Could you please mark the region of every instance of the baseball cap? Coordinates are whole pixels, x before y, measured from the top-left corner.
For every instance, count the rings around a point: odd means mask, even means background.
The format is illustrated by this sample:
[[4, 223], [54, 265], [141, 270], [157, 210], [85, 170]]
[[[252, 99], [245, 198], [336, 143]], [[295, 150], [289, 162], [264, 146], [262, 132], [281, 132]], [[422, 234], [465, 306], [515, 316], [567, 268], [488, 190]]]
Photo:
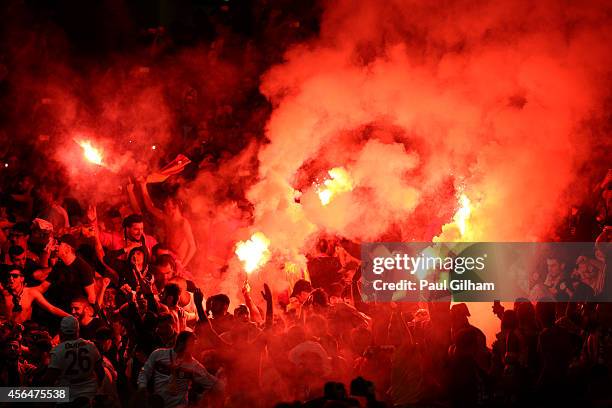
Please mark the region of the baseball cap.
[[72, 335], [77, 334], [77, 333], [79, 329], [79, 325], [78, 321], [75, 317], [71, 316], [67, 316], [61, 319], [60, 328], [61, 332], [67, 335]]

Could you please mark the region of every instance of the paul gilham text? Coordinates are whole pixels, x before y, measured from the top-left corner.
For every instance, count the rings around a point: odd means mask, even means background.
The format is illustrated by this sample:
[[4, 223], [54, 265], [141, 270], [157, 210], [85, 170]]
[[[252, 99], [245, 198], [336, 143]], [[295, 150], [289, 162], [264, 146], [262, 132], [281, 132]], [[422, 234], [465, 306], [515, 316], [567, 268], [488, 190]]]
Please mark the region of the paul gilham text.
[[495, 291], [495, 283], [489, 282], [474, 282], [470, 280], [456, 280], [437, 282], [431, 282], [425, 279], [421, 279], [417, 281], [402, 280], [395, 282], [386, 282], [382, 280], [377, 280], [373, 281], [373, 289], [379, 291], [403, 291], [407, 290], [411, 291], [418, 290], [441, 291], [443, 290], [462, 291]]

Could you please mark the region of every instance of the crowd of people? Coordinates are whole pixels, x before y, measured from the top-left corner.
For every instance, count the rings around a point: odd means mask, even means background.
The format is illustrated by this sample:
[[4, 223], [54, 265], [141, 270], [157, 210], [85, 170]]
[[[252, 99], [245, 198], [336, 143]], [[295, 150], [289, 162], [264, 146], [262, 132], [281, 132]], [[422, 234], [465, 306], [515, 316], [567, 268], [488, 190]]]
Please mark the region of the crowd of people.
[[[609, 293], [608, 254], [583, 254], [573, 261], [549, 259], [546, 270], [536, 276], [532, 299], [546, 297], [548, 301], [517, 300], [511, 308], [494, 302], [491, 313], [499, 319], [499, 331], [492, 343], [478, 327], [468, 304], [437, 301], [418, 303], [363, 303], [359, 261], [339, 239], [323, 239], [308, 259], [308, 273], [292, 284], [289, 293], [276, 293], [265, 284], [260, 294], [244, 283], [241, 304], [232, 304], [230, 294], [207, 290], [201, 279], [205, 271], [197, 270], [198, 246], [182, 202], [169, 192], [156, 203], [144, 178], [129, 182], [123, 202], [89, 204], [72, 199], [66, 186], [50, 182], [43, 170], [22, 174], [34, 161], [24, 159], [16, 180], [0, 180], [0, 387], [68, 386], [70, 407], [179, 407], [183, 406], [236, 407], [471, 407], [612, 406], [612, 304], [604, 302], [569, 302], [577, 281], [594, 296]], [[257, 7], [247, 20], [259, 21], [267, 30], [248, 30], [237, 2], [218, 1], [204, 20], [219, 21], [210, 41], [229, 38], [224, 27], [240, 27], [239, 39], [255, 36], [262, 55], [281, 60], [283, 44], [316, 32], [317, 10], [306, 2], [292, 2], [292, 8]], [[612, 242], [612, 173], [597, 188], [596, 200], [585, 207], [573, 207], [554, 240]], [[206, 125], [223, 134], [241, 133], [239, 137], [207, 141], [207, 154], [214, 158], [241, 148], [242, 134], [250, 122], [254, 134], [261, 134], [268, 102], [262, 99], [254, 82], [241, 107], [219, 109]], [[164, 42], [178, 44], [209, 36], [210, 23], [176, 20], [167, 33], [162, 27], [145, 32], [155, 37], [153, 51], [163, 53]], [[204, 129], [197, 114], [190, 114], [189, 100], [197, 97], [196, 89], [189, 89], [184, 100], [180, 140], [194, 140]], [[189, 150], [190, 159], [202, 166], [204, 153]], [[10, 70], [0, 54], [0, 84]], [[93, 38], [83, 38], [84, 48], [90, 49]], [[73, 30], [73, 37], [81, 37], [81, 25]], [[255, 104], [264, 114], [253, 116]], [[22, 145], [12, 157], [25, 153]]]
[[[266, 284], [261, 294], [253, 294], [247, 282], [242, 289], [243, 304], [233, 306], [227, 293], [203, 293], [191, 265], [197, 250], [189, 220], [181, 213], [181, 203], [173, 197], [162, 198], [163, 209], [157, 209], [144, 180], [128, 188], [124, 204], [99, 210], [92, 205], [72, 215], [73, 203], [57, 191], [26, 178], [18, 190], [3, 193], [0, 223], [1, 267], [0, 386], [69, 386], [71, 406], [119, 406], [306, 407], [544, 406], [548, 404], [588, 404], [608, 406], [612, 400], [612, 304], [518, 300], [511, 309], [495, 302], [492, 312], [500, 318], [500, 330], [490, 349], [484, 333], [470, 322], [469, 304], [444, 302], [408, 303], [364, 303], [360, 294], [360, 263], [335, 239], [322, 239], [315, 254], [309, 254], [308, 274], [293, 284], [290, 293], [273, 293]], [[558, 291], [557, 281], [597, 264], [598, 276], [592, 284], [605, 291], [606, 253], [577, 258], [575, 267], [551, 259], [540, 283], [545, 290]], [[595, 241], [610, 242], [609, 216], [604, 211]], [[612, 180], [609, 176], [600, 187], [604, 210], [609, 204]], [[125, 215], [130, 208], [144, 211], [150, 218], [136, 212]], [[157, 238], [148, 234], [150, 230], [161, 231]], [[154, 219], [157, 229], [145, 223]]]

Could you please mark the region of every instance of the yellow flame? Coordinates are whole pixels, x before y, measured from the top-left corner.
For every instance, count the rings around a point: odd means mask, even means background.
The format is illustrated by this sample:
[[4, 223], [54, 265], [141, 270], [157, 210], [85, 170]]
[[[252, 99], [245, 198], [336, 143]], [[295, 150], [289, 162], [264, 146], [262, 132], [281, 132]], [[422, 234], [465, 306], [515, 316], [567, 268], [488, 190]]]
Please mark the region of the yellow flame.
[[245, 272], [249, 274], [265, 264], [270, 259], [270, 253], [269, 249], [270, 241], [262, 232], [256, 232], [251, 236], [249, 240], [237, 242], [235, 253], [239, 260], [243, 262]]
[[469, 223], [472, 213], [473, 207], [471, 201], [463, 192], [458, 199], [458, 203], [459, 207], [455, 213], [452, 222], [443, 225], [441, 234], [433, 238], [433, 242], [445, 242], [462, 241], [466, 239], [471, 239], [474, 232], [470, 227], [470, 223]]
[[80, 145], [83, 150], [85, 158], [89, 161], [97, 165], [102, 165], [102, 154], [101, 150], [97, 149], [92, 145], [90, 141], [86, 140], [81, 141], [75, 141]]
[[465, 194], [461, 194], [459, 201], [460, 207], [455, 214], [453, 218], [459, 229], [461, 236], [465, 235], [468, 225], [467, 224], [471, 214], [471, 203], [469, 199]]
[[324, 188], [319, 188], [317, 193], [322, 204], [324, 206], [329, 204], [334, 196], [340, 193], [351, 191], [353, 188], [353, 181], [349, 173], [342, 167], [337, 167], [329, 170], [328, 171], [330, 178], [324, 181]]

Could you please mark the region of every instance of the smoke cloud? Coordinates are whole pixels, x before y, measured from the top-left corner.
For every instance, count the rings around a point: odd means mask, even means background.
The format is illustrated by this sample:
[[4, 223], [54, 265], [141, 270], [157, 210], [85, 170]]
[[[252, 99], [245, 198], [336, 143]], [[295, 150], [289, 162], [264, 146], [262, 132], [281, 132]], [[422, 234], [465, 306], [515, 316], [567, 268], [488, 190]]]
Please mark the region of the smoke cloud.
[[[301, 253], [319, 233], [331, 232], [359, 241], [386, 238], [398, 240], [491, 240], [546, 240], [569, 201], [565, 192], [587, 160], [587, 152], [598, 136], [592, 124], [603, 117], [610, 88], [611, 44], [610, 6], [604, 2], [581, 4], [516, 1], [503, 3], [455, 1], [446, 3], [355, 1], [329, 2], [318, 39], [289, 48], [283, 63], [271, 68], [262, 78], [261, 90], [275, 106], [265, 132], [270, 142], [259, 151], [259, 180], [246, 195], [255, 207], [253, 228], [264, 232], [278, 251]], [[316, 198], [327, 169], [343, 166], [353, 178], [353, 190], [335, 195], [326, 206]], [[455, 228], [444, 228], [460, 205], [461, 193], [472, 203], [467, 229], [462, 236]]]

